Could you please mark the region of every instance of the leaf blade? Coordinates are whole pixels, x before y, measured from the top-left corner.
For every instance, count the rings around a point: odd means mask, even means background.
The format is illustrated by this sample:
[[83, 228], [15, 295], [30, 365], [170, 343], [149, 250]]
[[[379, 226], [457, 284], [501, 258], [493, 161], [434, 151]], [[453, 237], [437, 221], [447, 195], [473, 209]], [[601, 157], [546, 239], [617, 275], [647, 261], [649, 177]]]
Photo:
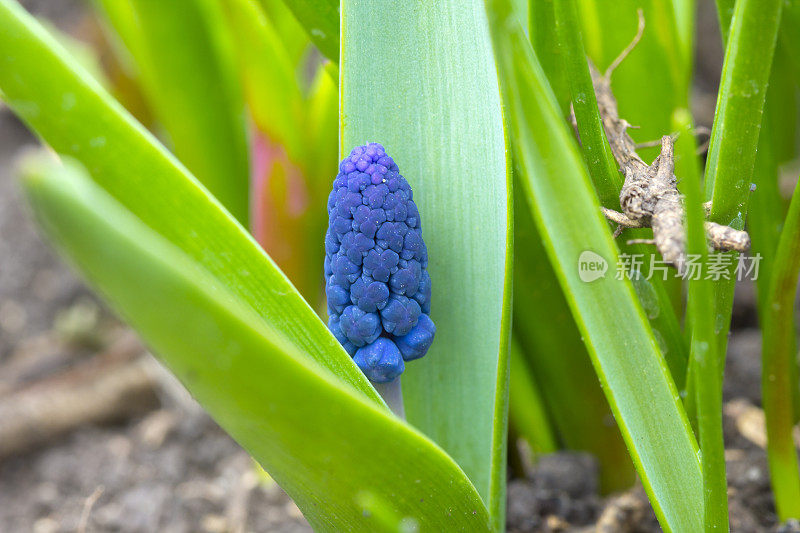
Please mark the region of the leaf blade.
[[341, 124], [342, 152], [371, 140], [383, 144], [413, 188], [430, 257], [429, 270], [433, 284], [432, 318], [437, 326], [437, 337], [427, 357], [408, 365], [403, 380], [407, 419], [447, 450], [463, 468], [489, 506], [497, 527], [503, 524], [507, 371], [507, 345], [509, 336], [511, 221], [505, 143], [497, 82], [483, 7], [478, 1], [423, 2], [346, 0], [342, 5]]
[[311, 39], [324, 56], [337, 63], [339, 59], [339, 14], [340, 4], [338, 0], [283, 0], [286, 5], [292, 12], [308, 34]]
[[9, 107], [58, 152], [73, 156], [83, 164], [97, 183], [137, 217], [201, 264], [237, 296], [247, 303], [269, 324], [286, 335], [291, 342], [376, 402], [382, 404], [381, 399], [336, 340], [283, 274], [246, 231], [192, 175], [81, 68], [16, 2], [0, 0], [0, 90], [5, 93]]
[[[522, 30], [512, 15], [508, 0], [488, 0], [487, 5], [505, 103], [509, 110], [512, 141], [526, 175], [523, 183], [538, 226], [545, 237], [546, 248], [567, 296], [577, 323], [588, 343], [590, 353], [622, 432], [660, 522], [666, 531], [699, 531], [702, 527], [702, 481], [695, 441], [675, 389], [642, 310], [629, 283], [600, 278], [589, 284], [580, 280], [575, 266], [582, 251], [593, 250], [613, 265], [617, 256], [611, 236], [602, 218], [587, 172], [573, 143]], [[635, 365], [631, 365], [626, 354], [636, 354]]]
[[425, 529], [441, 530], [451, 525], [468, 530], [488, 531], [489, 517], [470, 481], [444, 452], [413, 429], [342, 382], [261, 321], [254, 312], [194, 260], [139, 221], [92, 182], [78, 166], [68, 161], [66, 166], [39, 161], [27, 171], [26, 188], [34, 210], [49, 235], [135, 327], [214, 418], [257, 459], [293, 498], [317, 531], [398, 531], [399, 521], [388, 523], [366, 513], [362, 500], [366, 495], [380, 503], [399, 519], [410, 517]]

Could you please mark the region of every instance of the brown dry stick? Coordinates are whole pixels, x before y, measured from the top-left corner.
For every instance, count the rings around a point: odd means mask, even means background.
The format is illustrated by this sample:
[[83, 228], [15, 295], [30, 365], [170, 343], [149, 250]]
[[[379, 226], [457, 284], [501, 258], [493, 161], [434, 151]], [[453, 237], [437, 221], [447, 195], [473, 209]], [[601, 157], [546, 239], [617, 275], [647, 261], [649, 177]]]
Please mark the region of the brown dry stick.
[[[602, 75], [590, 64], [594, 88], [603, 125], [613, 154], [625, 176], [625, 180], [620, 194], [621, 213], [602, 207], [605, 217], [618, 224], [617, 235], [624, 228], [653, 227], [653, 241], [641, 241], [655, 244], [665, 261], [674, 265], [681, 274], [685, 272], [686, 254], [686, 236], [683, 197], [677, 189], [677, 180], [674, 174], [674, 140], [670, 135], [661, 138], [661, 152], [651, 165], [647, 165], [636, 152], [636, 144], [627, 132], [630, 124], [619, 116], [616, 100], [610, 88], [610, 70]], [[717, 250], [742, 252], [749, 250], [750, 240], [747, 232], [711, 222], [705, 222], [705, 229], [710, 245]]]

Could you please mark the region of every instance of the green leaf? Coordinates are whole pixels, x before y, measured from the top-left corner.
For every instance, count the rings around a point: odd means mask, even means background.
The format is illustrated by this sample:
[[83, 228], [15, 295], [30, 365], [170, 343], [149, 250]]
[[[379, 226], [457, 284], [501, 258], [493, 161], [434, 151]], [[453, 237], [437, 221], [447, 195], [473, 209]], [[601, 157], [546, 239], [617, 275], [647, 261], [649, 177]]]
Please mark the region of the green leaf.
[[[529, 377], [538, 385], [561, 442], [567, 449], [588, 451], [598, 458], [601, 492], [608, 493], [626, 489], [635, 481], [635, 472], [627, 451], [599, 382], [580, 332], [576, 325], [556, 275], [547, 258], [541, 235], [535, 225], [524, 194], [516, 194], [514, 214], [514, 337], [518, 340], [525, 360], [533, 375]], [[523, 190], [522, 171], [516, 171], [515, 187], [517, 191]], [[515, 379], [512, 373], [512, 388]]]
[[554, 6], [554, 0], [530, 0], [529, 5], [529, 21], [528, 19], [530, 41], [557, 99], [563, 116], [568, 117], [570, 113], [570, 99], [569, 80], [564, 68], [565, 62], [563, 56], [564, 52], [557, 36]]
[[286, 336], [289, 341], [377, 403], [382, 404], [378, 395], [326, 327], [254, 240], [186, 169], [91, 78], [15, 1], [0, 0], [0, 89], [6, 96], [9, 107], [58, 152], [72, 156], [83, 164], [97, 183], [140, 220], [198, 262], [235, 295], [248, 304], [272, 327]]
[[569, 88], [583, 153], [602, 205], [615, 209], [619, 204], [619, 194], [623, 181], [618, 170], [619, 166], [615, 160], [605, 136], [581, 35], [575, 0], [555, 0], [554, 4], [557, 35], [561, 45], [563, 68], [569, 81]]
[[798, 461], [794, 438], [795, 415], [792, 402], [794, 390], [797, 386], [793, 368], [796, 351], [796, 337], [794, 331], [795, 299], [800, 271], [800, 179], [796, 186], [777, 248], [762, 325], [762, 389], [767, 431], [770, 475], [780, 521], [800, 517], [800, 478], [798, 474]]
[[796, 84], [800, 84], [800, 58], [796, 52], [797, 43], [800, 42], [800, 1], [796, 0], [789, 0], [785, 5], [783, 10], [780, 37], [781, 41], [787, 49], [793, 51], [787, 55], [790, 61], [791, 69]]
[[793, 433], [800, 411], [798, 407], [798, 371], [794, 300], [800, 262], [800, 194], [796, 186], [788, 214], [784, 217], [786, 207], [779, 190], [779, 164], [794, 157], [796, 153], [797, 108], [796, 93], [791, 66], [797, 67], [796, 38], [800, 29], [796, 19], [800, 2], [784, 4], [781, 29], [771, 72], [755, 164], [754, 181], [757, 187], [749, 205], [748, 228], [752, 238], [752, 252], [761, 254], [757, 284], [759, 301], [759, 322], [762, 326], [762, 393], [767, 429], [770, 478], [780, 520], [800, 517], [800, 482]]
[[250, 0], [225, 0], [224, 4], [234, 41], [247, 103], [251, 114], [258, 128], [273, 140], [279, 142], [293, 157], [298, 154], [303, 143], [301, 139], [302, 132], [298, 126], [301, 121], [303, 100], [301, 89], [296, 78], [292, 61], [272, 23], [256, 3]]
[[714, 221], [727, 224], [736, 219], [743, 220], [746, 212], [746, 202], [751, 183], [766, 92], [780, 20], [782, 0], [742, 0], [737, 2], [731, 25], [730, 37], [727, 44], [705, 175], [705, 196], [713, 202], [711, 216]]
[[[725, 467], [725, 453], [722, 422], [722, 376], [715, 337], [714, 288], [712, 279], [706, 277], [709, 254], [704, 225], [705, 215], [702, 206], [699, 167], [687, 167], [691, 173], [681, 176], [682, 191], [685, 197], [687, 232], [687, 254], [696, 257], [701, 269], [697, 276], [690, 275], [688, 285], [688, 308], [691, 331], [691, 354], [696, 402], [697, 422], [702, 462], [704, 493], [704, 519], [705, 531], [728, 531], [727, 485]], [[693, 158], [697, 148], [692, 135], [692, 117], [687, 109], [675, 113], [673, 131], [681, 132], [674, 152], [686, 159]]]
[[690, 72], [693, 64], [693, 57], [695, 40], [697, 0], [672, 0], [676, 25], [675, 27], [678, 40], [681, 46], [681, 51], [684, 63], [687, 65], [686, 69]]
[[248, 221], [248, 162], [243, 101], [220, 4], [212, 0], [176, 0], [164, 3], [158, 0], [132, 0], [130, 12], [106, 0], [112, 24], [118, 24], [123, 41], [130, 44], [129, 51], [137, 65], [145, 95], [158, 120], [164, 127], [176, 155], [241, 223]]
[[339, 14], [340, 4], [338, 0], [283, 0], [286, 6], [290, 9], [323, 55], [335, 62], [339, 62]]
[[[295, 66], [306, 56], [311, 41], [308, 34], [284, 1], [266, 0], [255, 0], [279, 35], [284, 46]], [[338, 36], [338, 13], [333, 13], [331, 16]], [[338, 51], [334, 61], [338, 62]], [[252, 3], [253, 0], [246, 0]]]
[[508, 0], [487, 0], [487, 6], [510, 129], [510, 137], [524, 173], [522, 194], [526, 195], [549, 256], [586, 343], [622, 433], [662, 527], [668, 531], [696, 532], [702, 529], [702, 479], [696, 444], [675, 388], [640, 305], [629, 282], [616, 280], [610, 274], [590, 282], [581, 281], [577, 267], [582, 252], [593, 251], [614, 268], [617, 252], [593, 191], [588, 174], [524, 33], [512, 14]]
[[[258, 3], [252, 0], [225, 0], [224, 5], [235, 47], [249, 111], [254, 123], [251, 133], [252, 154], [250, 230], [309, 302], [323, 302], [320, 270], [308, 266], [322, 264], [325, 249], [320, 244], [320, 235], [324, 235], [328, 219], [325, 206], [338, 154], [338, 87], [323, 64], [316, 65], [307, 58], [295, 58], [278, 26], [273, 19], [284, 25], [286, 17], [296, 24], [291, 13], [273, 13], [282, 3], [272, 4], [272, 16], [268, 17]], [[312, 67], [317, 71], [313, 80], [306, 79], [313, 73]]]
[[122, 2], [114, 0], [91, 0], [93, 7], [98, 11], [99, 21], [103, 26], [113, 51], [125, 69], [135, 72], [137, 77], [142, 76], [133, 56], [140, 57], [144, 54], [143, 37], [139, 28], [132, 2]]
[[[747, 211], [748, 197], [751, 185], [767, 87], [780, 20], [782, 0], [741, 0], [736, 3], [727, 44], [705, 172], [705, 196], [712, 201], [711, 220], [742, 230]], [[718, 354], [721, 358], [726, 352], [735, 281], [732, 275], [730, 280], [721, 280], [715, 284]]]
[[557, 438], [550, 424], [545, 402], [522, 352], [522, 349], [516, 339], [512, 339], [510, 347], [509, 419], [509, 424], [514, 432], [527, 440], [535, 454], [543, 454], [552, 453], [558, 450]]
[[736, 0], [716, 0], [718, 22], [722, 39], [723, 47], [727, 43], [730, 27], [731, 20], [733, 16], [735, 4]]
[[423, 530], [440, 531], [452, 528], [471, 531], [489, 531], [489, 517], [475, 489], [455, 463], [428, 439], [341, 381], [274, 330], [212, 274], [177, 247], [153, 231], [91, 181], [82, 168], [69, 161], [62, 167], [56, 162], [40, 160], [29, 166], [26, 188], [34, 210], [47, 233], [144, 338], [212, 416], [256, 458], [297, 503], [316, 531], [398, 531], [403, 524], [415, 524]]
[[764, 111], [754, 166], [753, 178], [756, 188], [749, 201], [747, 225], [752, 241], [751, 252], [761, 254], [757, 283], [759, 303], [759, 313], [764, 311], [773, 260], [775, 255], [788, 204], [782, 197], [779, 187], [779, 165], [794, 158], [796, 148], [797, 108], [795, 100], [795, 87], [787, 68], [790, 54], [780, 40], [777, 46], [764, 106]]
[[[759, 323], [763, 324], [769, 312], [767, 308], [773, 264], [788, 205], [780, 190], [781, 164], [793, 159], [799, 147], [796, 143], [798, 123], [796, 91], [789, 66], [791, 58], [794, 54], [789, 52], [785, 43], [779, 36], [768, 88], [759, 138], [753, 178], [756, 188], [749, 201], [747, 226], [752, 242], [750, 254], [759, 257], [757, 284]], [[800, 388], [793, 387], [795, 423], [800, 415]], [[796, 376], [800, 370], [794, 358], [789, 370]], [[799, 382], [796, 378], [792, 378], [794, 384]]]
[[414, 190], [430, 259], [429, 268], [433, 286], [432, 317], [437, 326], [436, 340], [425, 358], [408, 365], [403, 381], [407, 419], [449, 452], [466, 472], [489, 507], [497, 528], [503, 524], [507, 381], [510, 302], [511, 210], [505, 144], [497, 78], [483, 6], [478, 0], [446, 0], [441, 2], [345, 0], [342, 5], [341, 118], [342, 153], [370, 141], [382, 143]]

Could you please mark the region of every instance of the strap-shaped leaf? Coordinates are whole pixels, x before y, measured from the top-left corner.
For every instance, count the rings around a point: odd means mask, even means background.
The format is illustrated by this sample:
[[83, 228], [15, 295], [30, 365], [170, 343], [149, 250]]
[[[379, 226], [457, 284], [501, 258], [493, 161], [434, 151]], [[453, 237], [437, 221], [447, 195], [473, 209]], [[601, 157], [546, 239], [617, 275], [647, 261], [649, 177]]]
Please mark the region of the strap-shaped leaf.
[[81, 168], [69, 160], [66, 166], [40, 160], [27, 168], [26, 188], [34, 210], [46, 232], [111, 304], [132, 324], [214, 418], [256, 458], [294, 500], [317, 531], [398, 531], [402, 525], [416, 524], [424, 531], [489, 531], [489, 516], [474, 488], [455, 462], [424, 436], [348, 386], [267, 325], [223, 283], [185, 253], [138, 220], [88, 178]]
[[[525, 195], [543, 239], [547, 253], [561, 284], [629, 450], [661, 524], [665, 530], [692, 533], [702, 530], [702, 478], [695, 440], [673, 383], [630, 281], [615, 279], [614, 270], [617, 254], [611, 235], [603, 218], [587, 172], [523, 30], [513, 15], [509, 0], [486, 0], [512, 142], [522, 171], [520, 193]], [[605, 260], [609, 269], [604, 277], [582, 280], [579, 274], [579, 258], [588, 250], [596, 263]]]
[[483, 5], [479, 0], [407, 1], [346, 0], [342, 3], [341, 116], [343, 151], [370, 141], [382, 142], [414, 190], [430, 259], [429, 270], [433, 285], [432, 316], [438, 330], [432, 348], [424, 358], [409, 364], [402, 379], [408, 420], [450, 453], [466, 472], [491, 509], [497, 528], [503, 524], [505, 473], [505, 447], [510, 301], [511, 207], [503, 126], [496, 72]]
[[274, 329], [283, 333], [289, 341], [376, 402], [382, 403], [378, 395], [326, 327], [283, 274], [252, 238], [202, 185], [150, 134], [83, 70], [47, 32], [13, 0], [0, 0], [0, 89], [7, 104], [56, 151], [73, 156], [87, 168], [93, 180], [144, 223], [198, 262], [240, 299], [248, 304]]

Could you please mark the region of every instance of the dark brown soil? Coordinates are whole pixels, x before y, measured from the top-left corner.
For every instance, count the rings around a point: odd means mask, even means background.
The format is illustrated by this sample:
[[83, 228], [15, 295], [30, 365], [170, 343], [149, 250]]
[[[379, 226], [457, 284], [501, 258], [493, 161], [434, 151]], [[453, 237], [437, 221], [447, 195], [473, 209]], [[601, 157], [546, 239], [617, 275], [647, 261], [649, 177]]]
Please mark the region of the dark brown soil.
[[[589, 531], [658, 532], [660, 528], [641, 488], [637, 488], [626, 494], [600, 498], [597, 493], [597, 467], [591, 457], [580, 453], [563, 452], [542, 459], [534, 468], [530, 478], [511, 480], [509, 486], [508, 529], [513, 532]], [[800, 530], [799, 524], [778, 525], [770, 488], [764, 443], [763, 412], [757, 407], [760, 403], [760, 337], [757, 329], [743, 329], [732, 334], [726, 370], [724, 423], [731, 520], [731, 531], [746, 533], [768, 531], [789, 533]], [[598, 520], [610, 519], [618, 515], [613, 528], [604, 530], [597, 528]]]

